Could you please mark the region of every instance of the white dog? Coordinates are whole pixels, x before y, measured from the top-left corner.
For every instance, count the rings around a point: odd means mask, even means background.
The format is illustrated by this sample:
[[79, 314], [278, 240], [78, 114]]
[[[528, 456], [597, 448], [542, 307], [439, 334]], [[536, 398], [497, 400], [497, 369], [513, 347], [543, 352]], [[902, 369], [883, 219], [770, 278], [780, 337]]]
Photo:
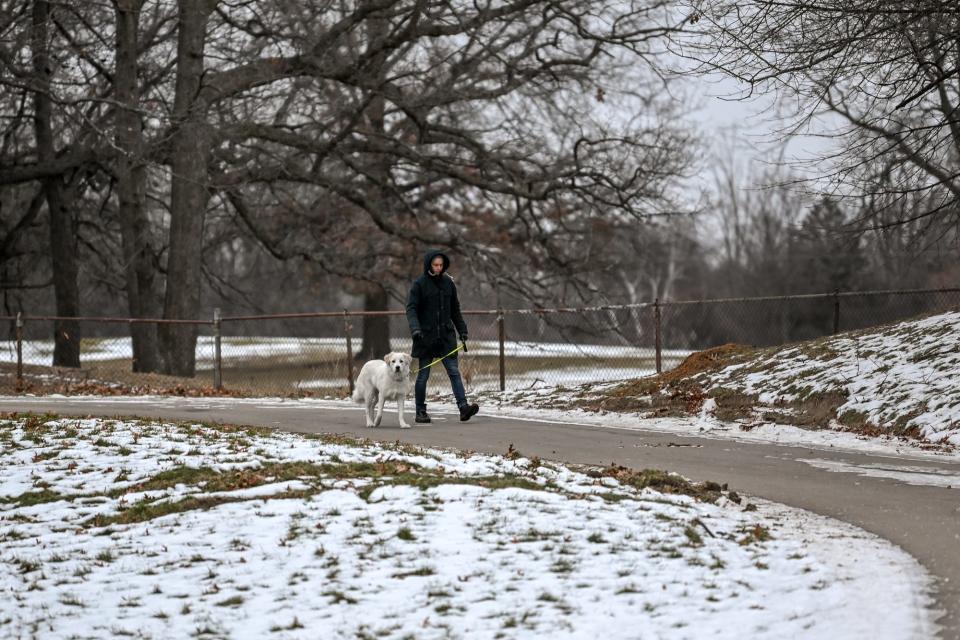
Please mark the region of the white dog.
[[[410, 373], [412, 358], [408, 354], [393, 352], [388, 354], [381, 360], [372, 360], [365, 363], [358, 376], [352, 398], [354, 402], [365, 405], [367, 427], [375, 427], [380, 425], [382, 419], [384, 403], [388, 400], [396, 400], [398, 404], [399, 422], [401, 428], [410, 428], [404, 417], [404, 401], [411, 388]], [[376, 405], [376, 414], [374, 417], [374, 405]]]

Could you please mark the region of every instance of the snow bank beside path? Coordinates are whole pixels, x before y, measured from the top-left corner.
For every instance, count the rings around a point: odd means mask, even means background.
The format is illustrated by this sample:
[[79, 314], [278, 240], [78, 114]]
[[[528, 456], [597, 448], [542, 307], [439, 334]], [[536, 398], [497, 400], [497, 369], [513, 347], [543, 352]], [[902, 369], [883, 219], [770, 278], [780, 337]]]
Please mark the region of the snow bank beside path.
[[842, 422], [846, 418], [863, 419], [887, 431], [904, 433], [912, 429], [928, 442], [960, 445], [960, 310], [924, 318], [763, 351], [760, 356], [743, 363], [727, 367], [706, 377], [708, 387], [733, 389], [756, 397], [763, 405], [775, 405], [804, 400], [818, 394], [839, 393], [847, 396], [836, 412]]
[[96, 419], [46, 421], [34, 418], [0, 421], [0, 512], [2, 537], [0, 628], [6, 635], [182, 637], [206, 634], [236, 638], [376, 637], [459, 638], [811, 637], [900, 639], [930, 637], [925, 573], [914, 560], [893, 546], [854, 527], [768, 502], [753, 511], [722, 496], [715, 505], [646, 488], [537, 461], [259, 431]]

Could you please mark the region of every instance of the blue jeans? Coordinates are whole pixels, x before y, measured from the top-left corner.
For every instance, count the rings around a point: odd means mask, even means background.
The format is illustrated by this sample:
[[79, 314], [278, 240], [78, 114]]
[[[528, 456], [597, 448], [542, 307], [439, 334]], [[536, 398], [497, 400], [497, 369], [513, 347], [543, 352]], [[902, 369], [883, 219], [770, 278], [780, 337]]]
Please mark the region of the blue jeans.
[[[459, 369], [456, 355], [445, 358], [441, 361], [450, 379], [452, 388], [458, 407], [464, 407], [467, 403], [466, 394]], [[415, 384], [415, 404], [417, 412], [426, 412], [426, 388], [431, 369], [437, 366], [427, 367], [435, 358], [428, 359], [419, 359], [419, 366], [422, 367], [418, 373]]]

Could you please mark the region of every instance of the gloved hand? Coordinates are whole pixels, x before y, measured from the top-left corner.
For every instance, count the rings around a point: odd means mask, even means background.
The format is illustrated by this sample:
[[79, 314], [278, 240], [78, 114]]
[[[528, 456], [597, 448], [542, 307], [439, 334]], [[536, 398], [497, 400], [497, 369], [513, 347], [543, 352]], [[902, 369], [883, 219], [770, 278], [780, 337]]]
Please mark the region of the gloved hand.
[[467, 334], [462, 334], [460, 337], [463, 348], [464, 353], [468, 353], [467, 345], [466, 343], [468, 338]]
[[412, 338], [414, 341], [419, 340], [422, 338], [422, 331], [418, 330], [412, 332]]

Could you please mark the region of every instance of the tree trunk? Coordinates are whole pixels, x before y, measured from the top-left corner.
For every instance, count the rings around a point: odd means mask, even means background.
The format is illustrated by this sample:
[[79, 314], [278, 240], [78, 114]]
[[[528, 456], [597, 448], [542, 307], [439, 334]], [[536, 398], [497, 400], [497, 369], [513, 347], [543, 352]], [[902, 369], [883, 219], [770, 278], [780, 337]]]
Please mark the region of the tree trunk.
[[[170, 232], [164, 310], [164, 319], [196, 319], [199, 312], [203, 231], [205, 212], [210, 195], [208, 187], [208, 165], [210, 153], [210, 134], [204, 105], [199, 96], [204, 66], [204, 51], [207, 21], [215, 3], [211, 1], [180, 0], [178, 26], [177, 72], [173, 114], [175, 128], [171, 143], [171, 163], [172, 167]], [[194, 376], [197, 325], [164, 324], [160, 328], [159, 334], [166, 373], [181, 376]]]
[[[366, 123], [372, 136], [377, 137], [385, 136], [385, 124], [386, 102], [383, 95], [379, 91], [379, 84], [385, 82], [386, 72], [386, 55], [381, 53], [372, 58], [368, 73], [378, 86], [374, 89], [375, 93], [365, 111]], [[390, 342], [390, 324], [388, 316], [364, 316], [362, 333], [363, 337], [362, 347], [357, 359], [363, 360], [381, 358], [391, 351]], [[382, 154], [371, 154], [369, 171], [373, 181], [368, 184], [368, 195], [370, 200], [379, 211], [384, 212], [389, 210], [390, 196], [387, 186], [390, 175], [390, 167], [389, 158]], [[367, 289], [364, 298], [364, 310], [369, 311], [383, 311], [387, 310], [389, 300], [387, 292], [382, 286], [374, 286]], [[386, 36], [388, 29], [386, 21], [379, 17], [368, 18], [365, 25], [368, 47], [373, 48], [379, 45], [379, 41]]]
[[[53, 176], [42, 180], [43, 188], [48, 207], [50, 234], [50, 246], [57, 317], [75, 317], [79, 315], [79, 304], [77, 252], [73, 217], [68, 209], [69, 199], [64, 192], [62, 176]], [[45, 0], [35, 0], [32, 9], [32, 28], [33, 68], [35, 75], [34, 106], [34, 123], [39, 163], [54, 162], [56, 155], [52, 127], [52, 101], [50, 95], [49, 27], [50, 17], [50, 4]], [[74, 320], [56, 320], [54, 328], [54, 366], [80, 367], [80, 324]]]
[[[137, 34], [142, 0], [116, 0], [115, 9], [117, 28], [116, 51], [115, 96], [117, 103], [115, 135], [118, 157], [115, 172], [124, 259], [125, 281], [129, 315], [135, 318], [151, 317], [157, 313], [149, 222], [145, 213], [144, 198], [146, 173], [142, 151], [142, 123], [138, 112], [139, 96], [137, 85]], [[132, 322], [130, 329], [133, 355], [132, 370], [136, 372], [160, 372], [160, 358], [156, 325]]]
[[[366, 360], [381, 358], [391, 351], [390, 340], [390, 316], [364, 316], [362, 326], [362, 347], [356, 358]], [[387, 291], [381, 287], [377, 286], [366, 293], [364, 299], [364, 311], [383, 311], [387, 310], [389, 300]]]

